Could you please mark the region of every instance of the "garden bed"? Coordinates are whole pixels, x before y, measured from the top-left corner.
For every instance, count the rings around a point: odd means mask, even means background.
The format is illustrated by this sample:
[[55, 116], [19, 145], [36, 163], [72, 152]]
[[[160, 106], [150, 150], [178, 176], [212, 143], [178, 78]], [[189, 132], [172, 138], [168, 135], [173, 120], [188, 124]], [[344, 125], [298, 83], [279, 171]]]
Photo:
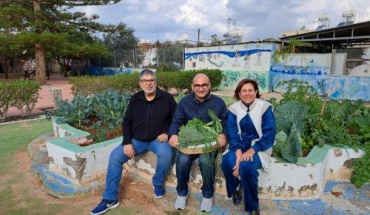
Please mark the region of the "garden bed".
[[50, 170], [71, 180], [75, 183], [81, 185], [100, 179], [103, 174], [104, 177], [107, 168], [110, 152], [117, 146], [122, 143], [122, 137], [118, 137], [113, 139], [97, 143], [82, 147], [72, 141], [78, 139], [86, 139], [90, 134], [85, 131], [79, 130], [65, 123], [59, 123], [57, 118], [53, 120], [53, 130], [56, 138], [48, 140], [46, 145], [50, 162], [49, 166]]

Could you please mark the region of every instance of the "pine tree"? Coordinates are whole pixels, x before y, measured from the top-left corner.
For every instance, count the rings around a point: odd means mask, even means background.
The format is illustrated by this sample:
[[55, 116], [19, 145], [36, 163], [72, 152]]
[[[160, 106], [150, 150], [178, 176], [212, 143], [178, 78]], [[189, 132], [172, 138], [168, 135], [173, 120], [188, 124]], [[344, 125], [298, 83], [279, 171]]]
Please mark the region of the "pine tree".
[[78, 34], [85, 34], [93, 33], [97, 31], [108, 31], [112, 26], [105, 26], [94, 21], [100, 17], [96, 15], [88, 17], [84, 13], [78, 12], [72, 12], [68, 10], [79, 6], [115, 4], [121, 0], [80, 0], [76, 1], [58, 0], [2, 0], [0, 3], [0, 55], [14, 57], [19, 57], [27, 51], [27, 55], [34, 54], [36, 65], [36, 81], [41, 85], [46, 84], [46, 76], [45, 59], [47, 54], [52, 55], [56, 53], [58, 47], [61, 54], [67, 55], [64, 52], [74, 51], [76, 56], [87, 55], [91, 55], [94, 51], [101, 51], [101, 47], [95, 42], [92, 49], [87, 50], [87, 46], [79, 46], [79, 49], [65, 49], [73, 46], [73, 41], [77, 38], [72, 38]]

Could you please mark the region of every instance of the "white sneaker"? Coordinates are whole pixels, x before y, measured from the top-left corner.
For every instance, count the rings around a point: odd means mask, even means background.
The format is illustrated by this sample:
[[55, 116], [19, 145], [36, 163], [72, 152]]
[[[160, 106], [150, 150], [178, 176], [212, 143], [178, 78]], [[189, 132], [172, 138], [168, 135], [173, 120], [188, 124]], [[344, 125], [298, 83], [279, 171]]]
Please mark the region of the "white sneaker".
[[213, 197], [211, 198], [204, 198], [203, 196], [201, 204], [200, 209], [202, 212], [210, 212], [212, 210], [213, 204]]
[[175, 209], [178, 210], [184, 210], [186, 206], [187, 198], [187, 196], [181, 197], [183, 196], [177, 196], [175, 203]]

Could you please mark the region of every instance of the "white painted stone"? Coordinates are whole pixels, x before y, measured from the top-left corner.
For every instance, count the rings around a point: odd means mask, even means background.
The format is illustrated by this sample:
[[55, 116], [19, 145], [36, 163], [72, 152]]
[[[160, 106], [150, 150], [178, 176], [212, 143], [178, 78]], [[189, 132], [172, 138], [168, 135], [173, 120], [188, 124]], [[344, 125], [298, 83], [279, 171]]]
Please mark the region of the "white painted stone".
[[[61, 138], [51, 139], [46, 142], [48, 155], [50, 159], [49, 168], [52, 171], [68, 178], [78, 185], [82, 185], [95, 180], [100, 179], [103, 175], [105, 176], [110, 154], [113, 149], [122, 142], [122, 138], [116, 138], [116, 139], [83, 147], [68, 141], [70, 138], [83, 135], [88, 135], [88, 133], [77, 130], [65, 124], [60, 124], [53, 122], [54, 133]], [[65, 136], [69, 134], [72, 136]], [[73, 133], [75, 132], [80, 134]]]

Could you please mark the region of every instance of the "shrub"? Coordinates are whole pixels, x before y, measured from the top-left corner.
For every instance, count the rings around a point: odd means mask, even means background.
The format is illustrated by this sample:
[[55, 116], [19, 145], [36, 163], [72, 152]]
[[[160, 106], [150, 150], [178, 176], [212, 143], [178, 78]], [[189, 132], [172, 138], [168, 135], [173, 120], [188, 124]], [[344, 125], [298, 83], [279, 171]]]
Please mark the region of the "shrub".
[[27, 80], [18, 80], [14, 81], [0, 81], [0, 120], [4, 120], [7, 116], [7, 112], [10, 107], [15, 107], [21, 110], [23, 118], [30, 115], [36, 103], [39, 96], [38, 91], [40, 90], [40, 86], [35, 82]]
[[0, 82], [0, 120], [4, 120], [6, 118], [8, 110], [11, 105], [11, 103], [13, 99], [13, 95], [10, 83], [9, 82], [1, 81]]
[[[133, 73], [131, 74], [124, 74], [108, 76], [94, 76], [74, 77], [69, 79], [69, 83], [73, 85], [72, 88], [72, 92], [75, 94], [82, 94], [89, 95], [93, 94], [97, 92], [101, 92], [105, 91], [109, 89], [114, 89], [120, 92], [135, 92], [140, 89], [138, 84], [139, 80], [139, 73]], [[191, 91], [191, 85], [193, 77], [198, 73], [205, 73], [210, 79], [212, 86], [212, 90], [216, 90], [221, 83], [222, 79], [222, 74], [221, 70], [211, 70], [206, 69], [202, 70], [195, 70], [180, 72], [160, 72], [156, 73], [158, 81], [157, 85], [162, 88], [167, 89], [174, 88], [180, 91], [184, 90]]]

